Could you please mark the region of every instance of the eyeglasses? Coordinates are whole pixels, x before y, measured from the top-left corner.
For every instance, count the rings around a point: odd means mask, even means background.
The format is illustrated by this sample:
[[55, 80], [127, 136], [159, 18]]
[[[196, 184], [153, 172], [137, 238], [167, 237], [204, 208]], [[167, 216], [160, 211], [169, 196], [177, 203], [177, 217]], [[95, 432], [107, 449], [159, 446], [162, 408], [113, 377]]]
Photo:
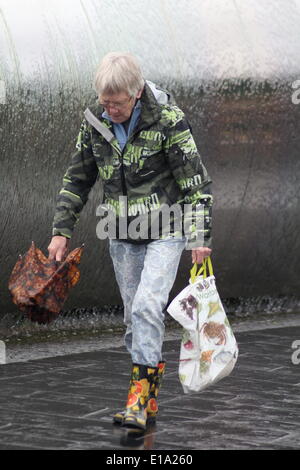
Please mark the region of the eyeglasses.
[[102, 102], [100, 100], [99, 103], [103, 108], [113, 108], [119, 110], [125, 107], [133, 98], [134, 97], [130, 97], [129, 99], [122, 102], [112, 102], [106, 101]]

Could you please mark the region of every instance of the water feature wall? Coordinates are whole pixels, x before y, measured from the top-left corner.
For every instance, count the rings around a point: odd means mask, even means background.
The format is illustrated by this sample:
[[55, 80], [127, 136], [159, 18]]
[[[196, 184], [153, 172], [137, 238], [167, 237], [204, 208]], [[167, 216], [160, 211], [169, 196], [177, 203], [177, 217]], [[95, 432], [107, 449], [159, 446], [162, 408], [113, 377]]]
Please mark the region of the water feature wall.
[[[112, 50], [130, 51], [138, 57], [147, 78], [169, 89], [175, 95], [178, 105], [188, 114], [199, 150], [213, 181], [214, 204], [213, 217], [213, 258], [218, 287], [222, 297], [277, 295], [298, 295], [300, 274], [299, 157], [300, 144], [299, 129], [300, 106], [298, 100], [296, 80], [300, 79], [300, 0], [288, 4], [282, 0], [245, 2], [241, 0], [182, 0], [178, 1], [116, 0], [0, 0], [0, 7], [0, 239], [0, 316], [15, 310], [8, 293], [7, 282], [18, 255], [28, 249], [32, 240], [46, 253], [51, 236], [51, 228], [56, 196], [61, 186], [62, 177], [74, 148], [84, 109], [97, 98], [92, 87], [93, 74], [103, 55]], [[67, 303], [66, 308], [121, 303], [106, 243], [96, 238], [96, 209], [101, 199], [101, 187], [98, 183], [93, 189], [75, 232], [71, 248], [85, 242], [85, 251], [81, 266], [81, 279]], [[189, 252], [184, 252], [173, 294], [185, 285], [191, 265]]]

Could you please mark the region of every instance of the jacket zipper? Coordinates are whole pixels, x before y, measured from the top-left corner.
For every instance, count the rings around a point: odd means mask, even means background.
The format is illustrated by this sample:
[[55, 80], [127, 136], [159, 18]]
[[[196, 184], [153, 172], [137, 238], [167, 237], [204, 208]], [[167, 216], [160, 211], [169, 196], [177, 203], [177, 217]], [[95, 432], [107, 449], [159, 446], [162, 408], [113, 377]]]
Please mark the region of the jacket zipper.
[[121, 158], [120, 174], [121, 178], [122, 191], [124, 196], [127, 196], [127, 189], [125, 175], [123, 157], [123, 155], [126, 148], [127, 143], [133, 139], [133, 138], [141, 129], [139, 129], [139, 128], [135, 130], [128, 139], [123, 149], [119, 154]]
[[124, 152], [126, 145], [122, 151], [119, 150], [117, 146], [111, 145], [114, 150], [116, 151], [119, 156], [121, 161], [120, 170], [121, 185], [123, 194], [123, 196], [127, 196], [127, 189], [126, 185], [124, 168], [123, 157]]
[[[130, 141], [132, 141], [136, 134], [137, 135], [142, 129], [143, 131], [144, 127], [138, 127], [138, 128], [134, 130], [134, 131], [128, 139], [122, 151], [120, 152], [116, 149], [118, 152], [121, 159], [120, 173], [122, 190], [124, 196], [127, 196], [127, 189], [125, 175], [123, 157], [123, 155], [126, 148], [127, 143]], [[145, 128], [149, 127], [150, 126], [146, 126]]]
[[125, 196], [127, 196], [127, 189], [125, 177], [124, 166], [123, 159], [123, 155], [125, 147], [124, 148], [121, 154], [120, 155], [121, 159], [120, 174], [121, 178], [121, 182], [123, 194]]

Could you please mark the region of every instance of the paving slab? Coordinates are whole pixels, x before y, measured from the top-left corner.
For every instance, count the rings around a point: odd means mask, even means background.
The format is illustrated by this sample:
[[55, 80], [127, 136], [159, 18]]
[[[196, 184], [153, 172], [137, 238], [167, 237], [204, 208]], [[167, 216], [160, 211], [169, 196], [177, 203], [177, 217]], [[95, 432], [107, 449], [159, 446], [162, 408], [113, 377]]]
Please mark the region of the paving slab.
[[277, 327], [235, 332], [239, 345], [240, 352], [237, 364], [231, 375], [210, 388], [191, 395], [184, 394], [178, 378], [178, 365], [180, 336], [164, 342], [164, 355], [167, 362], [167, 368], [159, 399], [160, 413], [156, 424], [148, 427], [144, 435], [112, 424], [112, 415], [125, 404], [130, 371], [130, 357], [123, 346], [19, 362], [13, 362], [0, 365], [0, 450], [128, 450], [179, 451], [212, 449], [221, 450], [295, 450], [300, 448], [300, 365], [292, 361], [293, 342], [300, 339], [300, 325], [281, 326]]

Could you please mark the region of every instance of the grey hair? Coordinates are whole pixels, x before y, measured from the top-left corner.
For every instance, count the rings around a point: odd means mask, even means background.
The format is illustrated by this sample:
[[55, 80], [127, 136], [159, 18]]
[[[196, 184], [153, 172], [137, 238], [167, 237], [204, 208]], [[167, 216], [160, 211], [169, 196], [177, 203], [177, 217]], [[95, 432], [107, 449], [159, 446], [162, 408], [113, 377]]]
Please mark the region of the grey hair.
[[121, 52], [111, 52], [104, 56], [104, 57], [99, 65], [95, 75], [94, 83], [94, 87], [99, 97], [103, 94], [108, 94], [108, 95], [122, 92], [126, 92], [131, 97], [135, 96], [144, 87], [145, 81], [142, 75], [142, 72], [137, 60], [132, 54]]

